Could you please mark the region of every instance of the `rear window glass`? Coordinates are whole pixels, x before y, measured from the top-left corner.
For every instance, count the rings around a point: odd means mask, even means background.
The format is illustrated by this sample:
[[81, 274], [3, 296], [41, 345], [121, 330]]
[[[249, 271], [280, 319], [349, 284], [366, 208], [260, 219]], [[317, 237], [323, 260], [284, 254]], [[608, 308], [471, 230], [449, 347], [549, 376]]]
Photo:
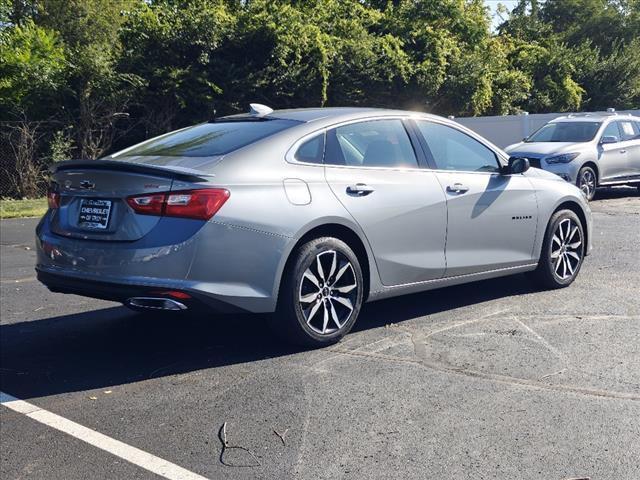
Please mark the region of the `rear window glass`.
[[301, 123], [297, 121], [281, 119], [268, 119], [270, 120], [236, 121], [223, 121], [201, 124], [178, 131], [135, 147], [123, 154], [123, 156], [165, 156], [204, 157], [222, 155], [233, 151], [291, 127]]

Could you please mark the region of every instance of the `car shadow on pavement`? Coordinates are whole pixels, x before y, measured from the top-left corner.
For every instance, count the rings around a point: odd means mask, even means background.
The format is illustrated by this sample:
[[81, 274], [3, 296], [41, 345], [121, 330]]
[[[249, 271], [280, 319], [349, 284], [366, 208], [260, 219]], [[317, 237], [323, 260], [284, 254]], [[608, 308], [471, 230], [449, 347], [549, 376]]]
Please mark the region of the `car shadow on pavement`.
[[[122, 306], [0, 326], [0, 390], [23, 399], [95, 389], [143, 381], [148, 379], [295, 354], [304, 350], [281, 343], [268, 330], [265, 315], [236, 315], [230, 316], [182, 315], [175, 317], [133, 313]], [[532, 286], [523, 274], [383, 300], [365, 305], [354, 331], [361, 331], [509, 296], [515, 296], [532, 292]]]

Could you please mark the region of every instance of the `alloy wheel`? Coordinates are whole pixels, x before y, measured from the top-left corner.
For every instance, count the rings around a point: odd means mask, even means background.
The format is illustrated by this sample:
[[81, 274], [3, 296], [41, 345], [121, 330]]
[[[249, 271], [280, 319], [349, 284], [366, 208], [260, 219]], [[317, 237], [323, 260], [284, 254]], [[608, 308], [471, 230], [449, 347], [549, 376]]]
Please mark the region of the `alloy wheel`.
[[348, 321], [354, 310], [359, 288], [353, 266], [345, 255], [335, 250], [327, 250], [316, 255], [315, 259], [305, 271], [300, 282], [298, 299], [306, 322], [309, 328], [321, 335], [329, 335], [342, 328]]
[[582, 191], [586, 198], [591, 199], [595, 191], [596, 185], [596, 181], [594, 173], [591, 169], [585, 169], [581, 174], [579, 182], [579, 187], [581, 191]]
[[560, 221], [552, 238], [551, 255], [551, 259], [555, 275], [562, 280], [566, 280], [572, 277], [576, 272], [582, 259], [583, 250], [582, 241], [582, 235], [579, 227], [571, 218], [566, 218]]

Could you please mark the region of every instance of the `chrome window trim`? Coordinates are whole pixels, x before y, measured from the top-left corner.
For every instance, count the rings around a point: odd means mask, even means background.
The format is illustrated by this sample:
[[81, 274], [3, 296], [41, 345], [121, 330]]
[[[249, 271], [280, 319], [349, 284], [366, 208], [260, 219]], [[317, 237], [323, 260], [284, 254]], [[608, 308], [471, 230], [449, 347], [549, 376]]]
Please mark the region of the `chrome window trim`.
[[[319, 164], [310, 162], [305, 162], [295, 159], [295, 152], [304, 142], [321, 133], [327, 134], [329, 130], [343, 126], [358, 123], [381, 120], [403, 120], [426, 121], [440, 124], [454, 129], [473, 138], [495, 154], [498, 160], [498, 163], [504, 166], [508, 164], [508, 155], [494, 145], [489, 143], [482, 137], [473, 131], [454, 121], [445, 119], [426, 117], [418, 112], [414, 114], [404, 115], [378, 115], [338, 122], [320, 128], [304, 135], [294, 142], [285, 155], [285, 159], [288, 163], [296, 165], [315, 166], [328, 166], [340, 168], [367, 170], [415, 171], [454, 172], [458, 170], [440, 170], [431, 168], [427, 166], [422, 167], [419, 165], [415, 168], [381, 167], [367, 167], [343, 165], [334, 165], [323, 163]], [[500, 174], [497, 172], [465, 172], [469, 173], [492, 174], [490, 175]], [[325, 139], [325, 151], [326, 149], [326, 137]]]

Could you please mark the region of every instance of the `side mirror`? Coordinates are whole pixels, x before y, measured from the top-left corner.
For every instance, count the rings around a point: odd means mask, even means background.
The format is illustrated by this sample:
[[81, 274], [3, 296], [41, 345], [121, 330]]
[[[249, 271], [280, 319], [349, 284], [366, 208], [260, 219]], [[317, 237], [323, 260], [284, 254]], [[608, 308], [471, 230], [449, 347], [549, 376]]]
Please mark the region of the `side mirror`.
[[522, 140], [522, 142], [527, 142], [529, 138], [529, 136], [525, 136]]
[[530, 163], [527, 158], [515, 157], [510, 157], [508, 161], [508, 165], [503, 168], [503, 174], [518, 174], [526, 172], [530, 167]]
[[603, 136], [600, 141], [600, 144], [607, 144], [618, 143], [619, 141], [619, 139], [615, 136]]

